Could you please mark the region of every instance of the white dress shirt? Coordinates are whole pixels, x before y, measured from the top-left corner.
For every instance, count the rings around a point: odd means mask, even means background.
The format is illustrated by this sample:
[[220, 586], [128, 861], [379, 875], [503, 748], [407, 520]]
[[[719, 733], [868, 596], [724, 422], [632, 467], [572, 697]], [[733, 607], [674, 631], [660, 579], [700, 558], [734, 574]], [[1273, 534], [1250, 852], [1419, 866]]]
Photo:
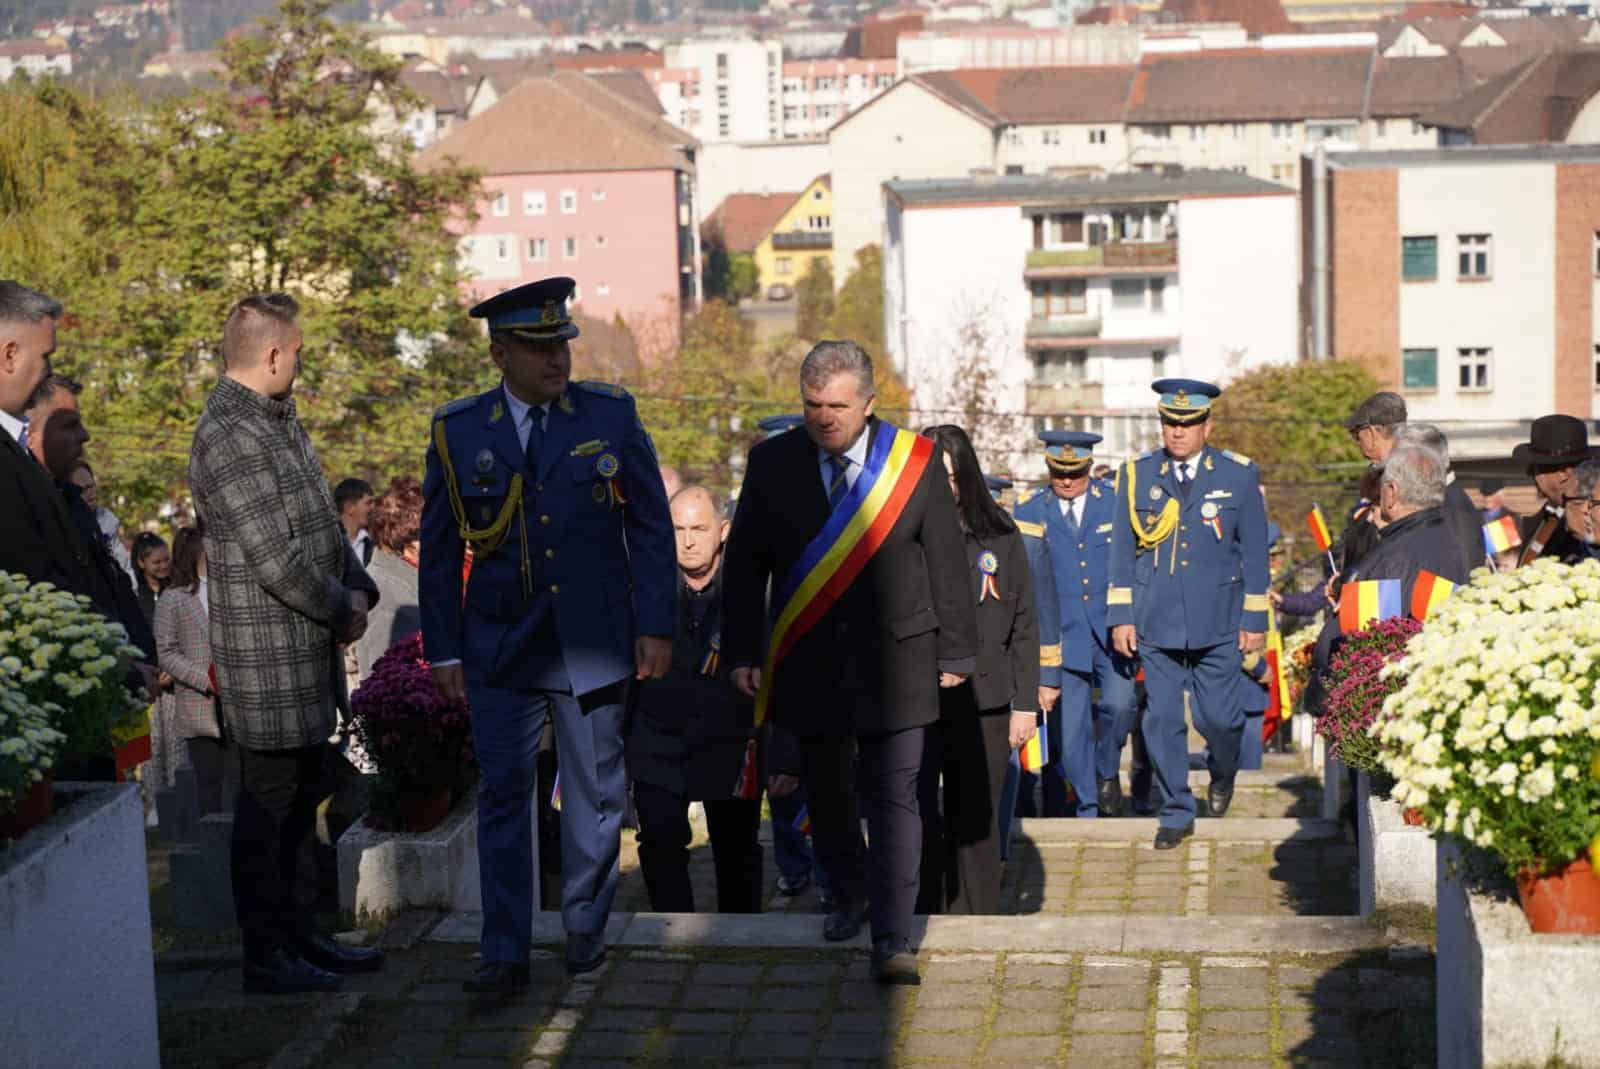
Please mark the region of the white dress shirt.
[[533, 417], [536, 412], [542, 429], [546, 427], [550, 403], [532, 406], [516, 397], [510, 390], [503, 385], [502, 390], [505, 396], [509, 410], [512, 415], [519, 440], [525, 455], [532, 426]]
[[[845, 476], [847, 487], [853, 488], [862, 470], [869, 445], [870, 425], [861, 432], [853, 444], [842, 455], [842, 459], [847, 461]], [[819, 448], [818, 453], [819, 468], [825, 494], [830, 490], [834, 476], [831, 462], [834, 455]]]
[[1175, 466], [1182, 469], [1182, 475], [1177, 477], [1182, 481], [1192, 482], [1196, 477], [1200, 458], [1198, 454], [1182, 461], [1175, 461]]
[[1084, 506], [1085, 495], [1080, 495], [1072, 500], [1058, 499], [1058, 505], [1063, 516], [1071, 515], [1073, 523], [1081, 528]]
[[10, 437], [12, 441], [20, 443], [21, 435], [28, 425], [28, 421], [24, 419], [19, 419], [0, 408], [0, 429]]

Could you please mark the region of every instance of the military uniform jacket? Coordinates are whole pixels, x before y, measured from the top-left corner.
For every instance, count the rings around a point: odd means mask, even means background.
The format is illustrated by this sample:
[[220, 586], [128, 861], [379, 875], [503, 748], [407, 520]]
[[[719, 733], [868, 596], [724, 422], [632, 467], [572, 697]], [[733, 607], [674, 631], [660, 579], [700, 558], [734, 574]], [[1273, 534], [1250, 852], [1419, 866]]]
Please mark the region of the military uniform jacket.
[[[1125, 464], [1118, 481], [1107, 597], [1107, 627], [1135, 624], [1140, 642], [1171, 649], [1201, 649], [1237, 640], [1239, 630], [1265, 632], [1267, 624], [1268, 562], [1265, 513], [1256, 466], [1247, 458], [1206, 446], [1200, 455], [1196, 474], [1186, 499], [1179, 490], [1172, 460], [1164, 450], [1155, 450]], [[1130, 504], [1140, 526], [1149, 532], [1170, 499], [1178, 501], [1178, 521], [1157, 546], [1141, 547], [1129, 515]]]
[[[960, 525], [937, 447], [898, 518], [862, 571], [776, 668], [770, 710], [777, 723], [800, 737], [876, 734], [926, 725], [938, 718], [938, 671], [969, 675], [975, 670], [978, 647], [973, 595]], [[830, 508], [821, 477], [817, 447], [802, 429], [758, 443], [752, 450], [727, 549], [724, 595], [724, 651], [733, 667], [762, 665], [766, 655], [768, 583], [780, 582], [828, 520]], [[874, 418], [864, 433], [883, 434], [885, 425]]]
[[[521, 476], [523, 508], [511, 510], [505, 541], [492, 551], [477, 547], [463, 599], [462, 569], [466, 543], [453, 510], [444, 459], [433, 436], [427, 449], [418, 587], [425, 652], [431, 662], [459, 660], [500, 688], [534, 689], [559, 653], [574, 694], [585, 694], [633, 675], [635, 635], [669, 636], [673, 633], [676, 569], [673, 531], [655, 452], [630, 395], [616, 386], [573, 382], [549, 410], [538, 456], [527, 462], [502, 386], [452, 403], [436, 412], [468, 524], [477, 530], [491, 526]], [[553, 615], [560, 651], [541, 648], [537, 635]]]
[[720, 569], [701, 596], [708, 600], [697, 627], [693, 619], [691, 593], [680, 577], [671, 667], [665, 678], [640, 683], [638, 701], [626, 731], [626, 764], [630, 777], [692, 800], [723, 800], [729, 798], [740, 773], [746, 742], [753, 734], [753, 701], [734, 688], [729, 678], [731, 668], [721, 656], [722, 611], [721, 606], [722, 573]]
[[1083, 518], [1075, 537], [1054, 493], [1045, 488], [1017, 507], [1018, 519], [1043, 527], [1055, 582], [1054, 594], [1059, 606], [1061, 667], [1080, 672], [1092, 671], [1097, 646], [1107, 653], [1110, 649], [1106, 616], [1106, 602], [1115, 500], [1112, 492], [1092, 480], [1085, 495]]

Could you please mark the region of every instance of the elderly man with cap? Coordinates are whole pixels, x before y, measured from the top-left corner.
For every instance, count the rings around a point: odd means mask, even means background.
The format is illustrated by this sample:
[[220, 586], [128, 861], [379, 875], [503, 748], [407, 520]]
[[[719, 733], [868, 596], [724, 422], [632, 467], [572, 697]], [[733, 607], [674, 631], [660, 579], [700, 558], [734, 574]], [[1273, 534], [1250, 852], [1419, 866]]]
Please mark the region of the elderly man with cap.
[[1524, 465], [1543, 501], [1540, 511], [1523, 519], [1521, 525], [1523, 545], [1517, 561], [1520, 567], [1544, 556], [1566, 559], [1575, 557], [1582, 548], [1565, 523], [1565, 509], [1577, 494], [1575, 472], [1581, 463], [1600, 454], [1600, 449], [1590, 447], [1587, 438], [1587, 428], [1583, 421], [1568, 415], [1547, 415], [1533, 421], [1529, 442], [1516, 446], [1513, 455], [1515, 461]]
[[1196, 803], [1189, 788], [1184, 692], [1192, 694], [1195, 726], [1206, 741], [1211, 783], [1207, 798], [1212, 815], [1223, 816], [1231, 802], [1246, 717], [1239, 698], [1242, 654], [1259, 651], [1264, 644], [1268, 607], [1267, 525], [1257, 469], [1248, 458], [1209, 446], [1212, 401], [1222, 391], [1210, 383], [1186, 379], [1160, 379], [1151, 385], [1158, 396], [1164, 446], [1126, 463], [1119, 479], [1111, 553], [1111, 584], [1106, 595], [1113, 647], [1125, 657], [1140, 656], [1150, 702], [1142, 729], [1162, 798], [1155, 848], [1173, 849], [1192, 834]]
[[[1106, 617], [1106, 595], [1114, 518], [1114, 495], [1091, 478], [1092, 448], [1102, 437], [1091, 433], [1049, 430], [1040, 433], [1050, 486], [1017, 507], [1017, 520], [1043, 527], [1054, 576], [1054, 590], [1039, 590], [1039, 601], [1054, 597], [1059, 608], [1061, 697], [1057, 709], [1048, 715], [1050, 765], [1044, 775], [1044, 816], [1066, 815], [1063, 781], [1071, 783], [1078, 799], [1077, 816], [1117, 815], [1121, 807], [1120, 751], [1131, 729], [1136, 711], [1133, 661], [1111, 650]], [[1094, 689], [1101, 691], [1098, 706], [1091, 700]]]
[[[506, 993], [528, 985], [533, 899], [531, 800], [537, 746], [547, 720], [554, 719], [562, 782], [563, 921], [567, 932], [567, 969], [575, 974], [596, 968], [605, 957], [604, 928], [618, 879], [619, 837], [626, 796], [622, 733], [624, 700], [632, 681], [663, 677], [670, 666], [676, 583], [674, 533], [654, 448], [629, 394], [614, 385], [571, 381], [570, 341], [579, 334], [565, 307], [576, 286], [571, 278], [552, 278], [518, 287], [479, 304], [470, 313], [488, 321], [491, 356], [504, 377], [492, 390], [447, 404], [434, 414], [426, 460], [420, 584], [424, 644], [437, 687], [446, 699], [470, 699], [475, 749], [482, 773], [479, 807], [479, 862], [483, 904], [482, 965], [464, 985], [469, 992]], [[468, 544], [475, 559], [463, 599], [461, 564]]]

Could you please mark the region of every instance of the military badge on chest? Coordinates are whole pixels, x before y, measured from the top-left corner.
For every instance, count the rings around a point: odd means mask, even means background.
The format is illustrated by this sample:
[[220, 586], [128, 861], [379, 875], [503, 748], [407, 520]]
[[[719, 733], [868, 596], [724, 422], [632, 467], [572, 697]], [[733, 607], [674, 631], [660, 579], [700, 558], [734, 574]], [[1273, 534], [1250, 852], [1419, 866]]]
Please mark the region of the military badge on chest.
[[1201, 517], [1206, 526], [1210, 528], [1219, 542], [1223, 539], [1223, 529], [1218, 505], [1212, 501], [1206, 501], [1201, 507]]
[[613, 509], [619, 508], [626, 504], [626, 499], [619, 482], [620, 463], [615, 455], [610, 452], [600, 453], [595, 462], [595, 472], [601, 481], [595, 484], [593, 494], [595, 502]]
[[[474, 459], [474, 474], [471, 481], [474, 487], [483, 490], [494, 485], [495, 481], [492, 475], [494, 464], [494, 457], [491, 451], [487, 448], [479, 450]], [[477, 509], [479, 522], [485, 525], [491, 524], [495, 517], [495, 506], [491, 503], [486, 501], [479, 504]]]
[[720, 660], [720, 632], [713, 633], [709, 641], [708, 650], [703, 659], [700, 668], [701, 674], [705, 676], [711, 676], [716, 674]]
[[981, 603], [988, 597], [1000, 598], [995, 579], [998, 569], [998, 561], [996, 555], [991, 551], [985, 550], [978, 557], [977, 564], [982, 577], [979, 602]]

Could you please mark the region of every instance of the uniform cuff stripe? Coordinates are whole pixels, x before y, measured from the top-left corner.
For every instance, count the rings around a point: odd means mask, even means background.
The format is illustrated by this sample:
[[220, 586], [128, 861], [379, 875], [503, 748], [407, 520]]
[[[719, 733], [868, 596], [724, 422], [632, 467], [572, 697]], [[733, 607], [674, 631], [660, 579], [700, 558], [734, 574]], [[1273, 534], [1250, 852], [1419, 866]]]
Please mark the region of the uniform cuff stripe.
[[1040, 667], [1060, 667], [1062, 655], [1060, 643], [1052, 645], [1040, 645]]
[[1245, 594], [1243, 601], [1243, 612], [1267, 612], [1270, 607], [1270, 600], [1266, 594]]
[[1106, 604], [1109, 606], [1132, 605], [1132, 593], [1131, 588], [1117, 587], [1108, 587]]

